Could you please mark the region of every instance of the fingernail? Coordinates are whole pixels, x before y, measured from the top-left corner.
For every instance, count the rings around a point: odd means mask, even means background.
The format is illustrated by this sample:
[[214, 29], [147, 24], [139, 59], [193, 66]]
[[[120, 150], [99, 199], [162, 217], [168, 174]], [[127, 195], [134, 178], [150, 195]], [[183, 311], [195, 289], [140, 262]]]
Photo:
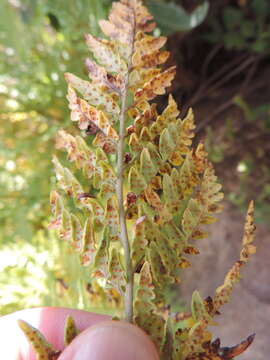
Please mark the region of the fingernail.
[[148, 336], [139, 328], [126, 322], [114, 321], [106, 321], [93, 326], [82, 332], [65, 350], [60, 356], [59, 360], [140, 360], [158, 360], [159, 358], [158, 353], [154, 345]]

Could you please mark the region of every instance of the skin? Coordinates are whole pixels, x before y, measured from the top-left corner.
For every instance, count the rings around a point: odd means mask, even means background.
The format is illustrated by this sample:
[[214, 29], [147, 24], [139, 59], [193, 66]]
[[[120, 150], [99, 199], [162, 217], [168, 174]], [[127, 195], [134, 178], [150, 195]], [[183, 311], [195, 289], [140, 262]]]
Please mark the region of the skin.
[[62, 353], [58, 360], [148, 360], [159, 360], [158, 354], [154, 345], [145, 333], [137, 327], [126, 322], [115, 321], [111, 321], [108, 316], [77, 310], [62, 308], [46, 307], [48, 308], [38, 308], [19, 311], [9, 315], [4, 316], [0, 318], [0, 338], [1, 358], [8, 360], [35, 360], [36, 358], [32, 349], [18, 325], [16, 320], [21, 319], [26, 321], [33, 326], [39, 329], [49, 342], [57, 349], [63, 350], [64, 346], [63, 341], [63, 330], [66, 317], [70, 315], [74, 318], [77, 328], [82, 331]]

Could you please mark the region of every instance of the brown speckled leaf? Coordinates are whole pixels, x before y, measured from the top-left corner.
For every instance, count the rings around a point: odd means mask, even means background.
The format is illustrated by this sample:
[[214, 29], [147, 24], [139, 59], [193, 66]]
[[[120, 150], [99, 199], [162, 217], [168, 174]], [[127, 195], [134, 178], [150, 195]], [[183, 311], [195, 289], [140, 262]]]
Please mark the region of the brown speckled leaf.
[[96, 249], [95, 234], [92, 222], [89, 217], [84, 224], [84, 225], [82, 241], [83, 242], [82, 247], [82, 251], [80, 256], [81, 262], [82, 265], [87, 266], [92, 265], [94, 261], [94, 258], [96, 253]]
[[118, 209], [115, 198], [113, 197], [114, 198], [109, 198], [106, 203], [104, 218], [105, 218], [105, 224], [107, 225], [108, 231], [108, 236], [111, 241], [114, 241], [119, 240], [120, 229], [119, 226], [119, 220]]
[[171, 83], [175, 76], [175, 68], [174, 66], [157, 75], [144, 85], [142, 89], [137, 90], [135, 94], [135, 99], [137, 102], [141, 101], [145, 99], [150, 100], [154, 98], [158, 95], [166, 94], [165, 93], [165, 89], [171, 85]]
[[76, 327], [74, 319], [69, 315], [68, 315], [65, 322], [64, 333], [64, 342], [65, 346], [69, 345], [72, 341], [78, 334], [79, 332], [77, 328]]
[[115, 248], [113, 248], [110, 255], [109, 264], [109, 271], [110, 275], [109, 276], [109, 280], [118, 291], [121, 296], [123, 296], [125, 288], [126, 282], [125, 276], [125, 272], [121, 263], [121, 262], [118, 250]]
[[31, 344], [36, 352], [37, 360], [50, 360], [57, 359], [58, 355], [60, 355], [60, 351], [54, 349], [52, 345], [48, 343], [44, 336], [41, 334], [39, 330], [33, 327], [26, 322], [22, 320], [18, 320], [18, 323], [21, 329], [24, 333], [28, 340]]
[[[102, 87], [95, 83], [81, 79], [78, 77], [70, 73], [66, 73], [65, 76], [66, 80], [69, 84], [83, 95], [84, 99], [88, 101], [91, 105], [98, 106], [102, 106], [106, 112], [111, 113], [117, 114], [120, 112], [119, 105], [115, 101], [111, 94], [109, 94], [103, 91]], [[71, 95], [71, 91], [68, 95], [68, 99], [71, 104], [70, 107], [74, 107], [74, 94]]]
[[86, 38], [86, 43], [96, 59], [101, 65], [105, 67], [108, 72], [117, 73], [125, 73], [127, 70], [127, 65], [114, 50], [112, 44], [108, 41], [99, 39], [87, 33]]
[[146, 185], [145, 179], [144, 178], [138, 171], [135, 167], [131, 167], [129, 173], [128, 178], [130, 189], [133, 192], [138, 195], [145, 189]]

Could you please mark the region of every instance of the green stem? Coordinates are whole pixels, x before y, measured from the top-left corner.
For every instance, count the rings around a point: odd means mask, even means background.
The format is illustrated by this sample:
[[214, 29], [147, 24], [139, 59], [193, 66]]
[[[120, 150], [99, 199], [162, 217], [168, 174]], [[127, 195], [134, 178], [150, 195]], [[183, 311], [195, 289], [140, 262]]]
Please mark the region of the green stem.
[[122, 244], [124, 249], [125, 263], [127, 280], [124, 303], [125, 301], [125, 317], [127, 321], [132, 322], [133, 320], [133, 299], [134, 277], [134, 273], [131, 260], [130, 247], [127, 229], [125, 209], [124, 208], [124, 197], [123, 193], [124, 177], [124, 152], [126, 129], [125, 124], [125, 120], [127, 108], [128, 87], [129, 83], [129, 75], [131, 70], [132, 64], [132, 57], [134, 49], [135, 20], [135, 16], [134, 15], [134, 32], [132, 40], [132, 48], [130, 57], [128, 63], [128, 70], [126, 76], [124, 89], [122, 93], [121, 102], [121, 110], [119, 118], [119, 139], [117, 149], [117, 174], [116, 191], [117, 195], [119, 212], [120, 232], [120, 236]]

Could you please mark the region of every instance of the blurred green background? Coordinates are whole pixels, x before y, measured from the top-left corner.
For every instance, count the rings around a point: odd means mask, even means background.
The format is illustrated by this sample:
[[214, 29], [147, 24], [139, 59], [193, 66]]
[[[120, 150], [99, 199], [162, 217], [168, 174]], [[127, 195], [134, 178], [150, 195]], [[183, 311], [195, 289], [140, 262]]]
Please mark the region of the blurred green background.
[[[78, 131], [70, 124], [66, 98], [66, 86], [63, 75], [67, 71], [84, 77], [86, 73], [83, 64], [88, 51], [84, 43], [84, 32], [99, 35], [98, 20], [106, 17], [112, 0], [1, 0], [0, 5], [0, 223], [0, 315], [31, 306], [46, 305], [63, 306], [99, 310], [95, 304], [87, 271], [80, 268], [77, 258], [47, 227], [50, 218], [49, 195], [55, 181], [51, 162], [52, 154], [56, 152], [55, 137], [58, 130], [64, 128], [74, 133]], [[204, 139], [211, 159], [214, 163], [228, 199], [243, 210], [251, 197], [256, 199], [257, 221], [266, 222], [270, 212], [270, 141], [270, 91], [269, 87], [270, 63], [270, 2], [266, 0], [222, 0], [218, 1], [182, 0], [172, 2], [159, 0], [145, 0], [159, 25], [155, 33], [169, 36], [167, 48], [172, 52], [168, 63], [178, 65], [178, 74], [171, 90], [184, 114], [190, 105], [194, 108], [197, 125], [197, 139]], [[164, 106], [166, 99], [161, 97], [159, 101], [160, 109]]]

